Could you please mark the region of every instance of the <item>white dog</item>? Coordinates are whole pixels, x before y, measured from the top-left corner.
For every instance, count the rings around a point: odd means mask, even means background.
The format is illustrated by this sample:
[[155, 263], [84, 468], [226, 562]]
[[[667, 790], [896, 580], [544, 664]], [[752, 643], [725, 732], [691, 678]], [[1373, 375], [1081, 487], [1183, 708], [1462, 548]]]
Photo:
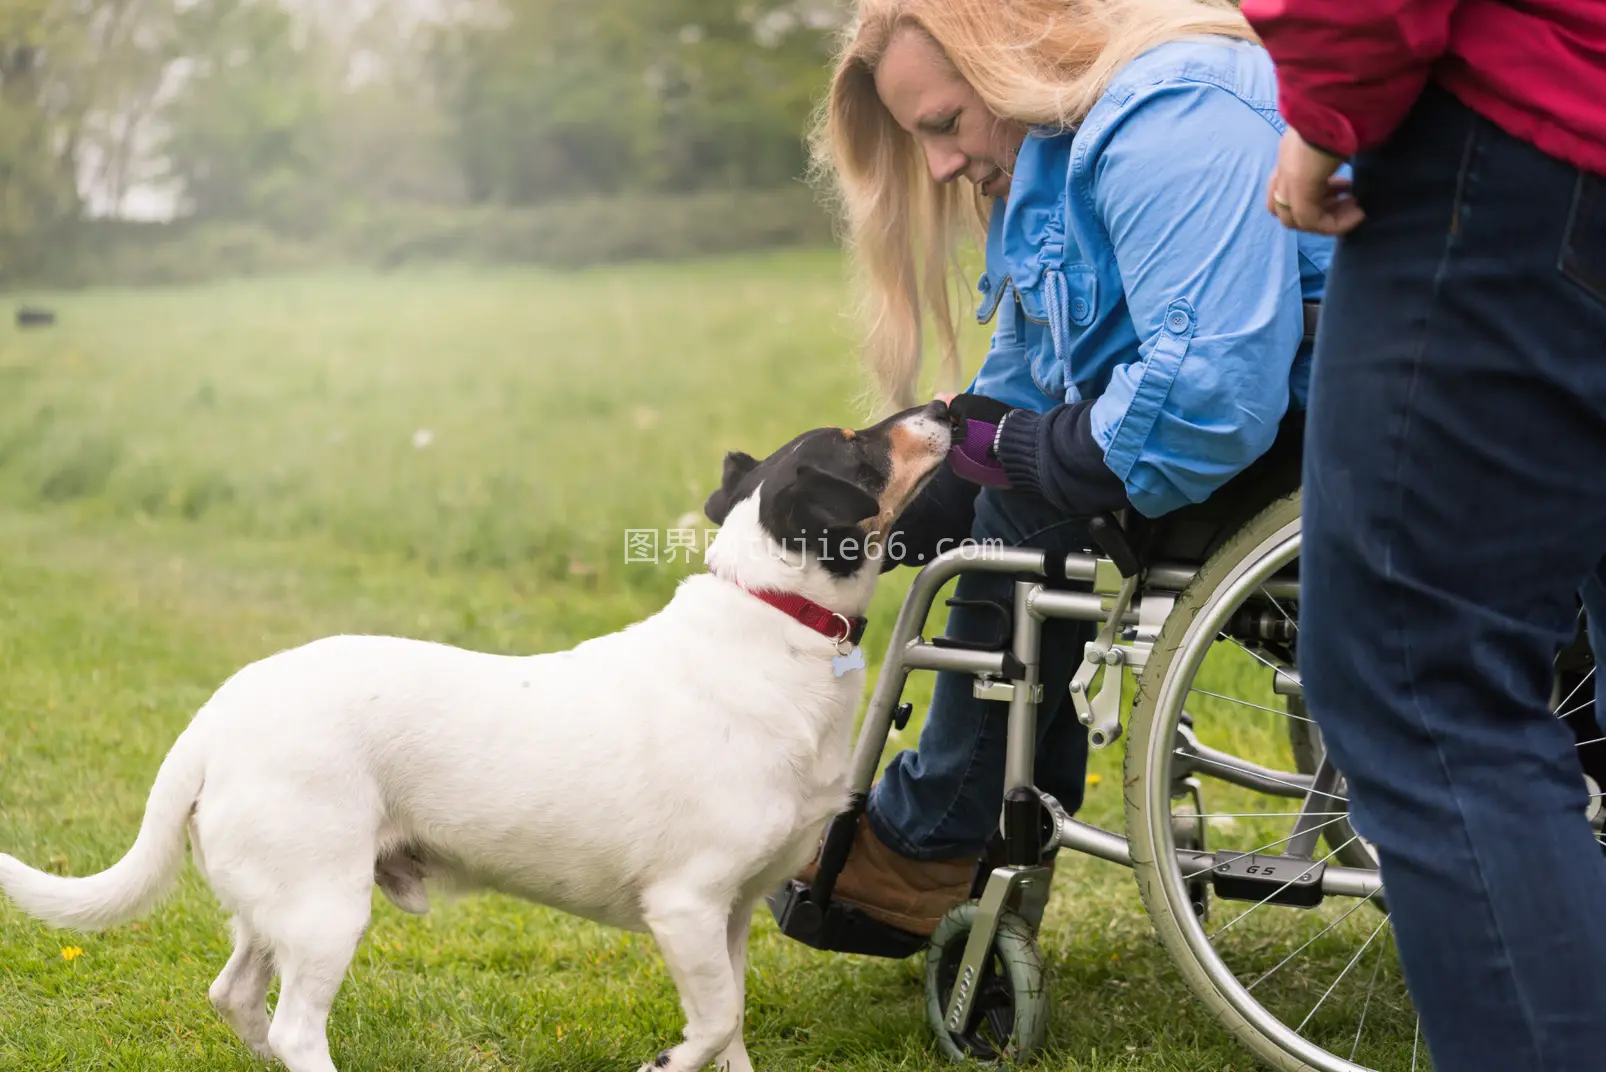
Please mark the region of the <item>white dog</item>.
[[[232, 917], [238, 943], [208, 996], [256, 1054], [277, 1057], [293, 1072], [335, 1072], [326, 1038], [327, 1015], [369, 920], [372, 884], [407, 912], [427, 912], [426, 879], [505, 892], [618, 927], [653, 933], [677, 985], [687, 1021], [683, 1041], [644, 1067], [696, 1072], [713, 1060], [730, 1072], [751, 1070], [741, 1034], [746, 940], [755, 903], [811, 859], [825, 822], [846, 807], [850, 736], [863, 685], [862, 659], [846, 659], [877, 581], [882, 536], [949, 451], [952, 429], [940, 401], [857, 431], [833, 428], [805, 433], [762, 462], [734, 452], [704, 510], [721, 529], [705, 556], [709, 572], [685, 579], [665, 608], [645, 621], [563, 652], [510, 658], [400, 638], [339, 636], [277, 654], [235, 673], [198, 713], [160, 766], [133, 849], [109, 870], [83, 879], [50, 876], [0, 854], [0, 887], [26, 911], [57, 926], [91, 929], [118, 924], [152, 908], [182, 863], [186, 831], [198, 866]], [[271, 1024], [264, 997], [275, 971], [283, 981]]]

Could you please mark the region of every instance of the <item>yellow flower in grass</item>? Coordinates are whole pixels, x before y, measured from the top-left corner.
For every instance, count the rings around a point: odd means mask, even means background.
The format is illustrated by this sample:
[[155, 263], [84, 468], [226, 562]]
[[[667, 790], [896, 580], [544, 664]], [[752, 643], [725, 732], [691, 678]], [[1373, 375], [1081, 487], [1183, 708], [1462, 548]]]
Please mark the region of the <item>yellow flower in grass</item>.
[[76, 946], [63, 947], [60, 952], [61, 958], [65, 961], [71, 961], [83, 955], [83, 949]]
[[1089, 786], [1097, 786], [1102, 780], [1101, 774], [1093, 773], [1086, 776], [1086, 784]]

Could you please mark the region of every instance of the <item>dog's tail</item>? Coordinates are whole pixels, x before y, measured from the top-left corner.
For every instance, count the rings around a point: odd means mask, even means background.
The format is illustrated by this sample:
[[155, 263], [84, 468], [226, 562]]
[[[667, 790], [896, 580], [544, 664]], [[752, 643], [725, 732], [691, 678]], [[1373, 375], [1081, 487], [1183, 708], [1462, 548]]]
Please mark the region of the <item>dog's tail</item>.
[[118, 863], [96, 875], [74, 878], [55, 876], [32, 868], [8, 855], [0, 854], [0, 888], [26, 913], [58, 927], [93, 930], [115, 925], [140, 916], [153, 907], [167, 891], [183, 862], [188, 819], [202, 786], [205, 756], [199, 736], [189, 729], [178, 738], [161, 765], [149, 795], [142, 825], [132, 848]]

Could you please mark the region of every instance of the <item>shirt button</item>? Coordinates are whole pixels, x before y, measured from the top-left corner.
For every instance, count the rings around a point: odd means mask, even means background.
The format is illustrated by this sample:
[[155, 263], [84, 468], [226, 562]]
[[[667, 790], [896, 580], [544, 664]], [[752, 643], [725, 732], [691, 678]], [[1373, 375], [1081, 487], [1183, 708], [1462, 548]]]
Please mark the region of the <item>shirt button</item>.
[[1189, 321], [1188, 315], [1184, 312], [1180, 310], [1174, 310], [1167, 316], [1167, 325], [1170, 330], [1175, 333], [1181, 333], [1188, 327]]
[[1073, 300], [1071, 308], [1074, 317], [1078, 319], [1084, 318], [1088, 312], [1087, 302], [1084, 299], [1078, 298]]

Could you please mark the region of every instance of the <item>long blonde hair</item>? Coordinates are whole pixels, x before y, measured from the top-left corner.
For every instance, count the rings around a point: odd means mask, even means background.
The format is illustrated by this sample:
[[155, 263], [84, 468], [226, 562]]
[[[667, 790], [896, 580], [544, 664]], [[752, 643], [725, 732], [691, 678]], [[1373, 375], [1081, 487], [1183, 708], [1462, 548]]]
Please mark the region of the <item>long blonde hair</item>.
[[1120, 67], [1157, 44], [1191, 35], [1214, 34], [1255, 41], [1255, 34], [1230, 0], [857, 0], [855, 18], [843, 35], [828, 95], [817, 113], [811, 136], [814, 176], [831, 188], [845, 229], [844, 240], [855, 258], [868, 330], [865, 357], [885, 405], [899, 408], [914, 404], [922, 357], [922, 322], [928, 312], [935, 320], [945, 371], [956, 390], [961, 373], [954, 296], [967, 288], [958, 271], [959, 244], [967, 224], [985, 227], [989, 203], [968, 184], [938, 184], [929, 174], [916, 141], [898, 126], [875, 92], [874, 72], [896, 30], [910, 25], [927, 34], [997, 118], [1030, 126], [1063, 129], [1079, 125]]

